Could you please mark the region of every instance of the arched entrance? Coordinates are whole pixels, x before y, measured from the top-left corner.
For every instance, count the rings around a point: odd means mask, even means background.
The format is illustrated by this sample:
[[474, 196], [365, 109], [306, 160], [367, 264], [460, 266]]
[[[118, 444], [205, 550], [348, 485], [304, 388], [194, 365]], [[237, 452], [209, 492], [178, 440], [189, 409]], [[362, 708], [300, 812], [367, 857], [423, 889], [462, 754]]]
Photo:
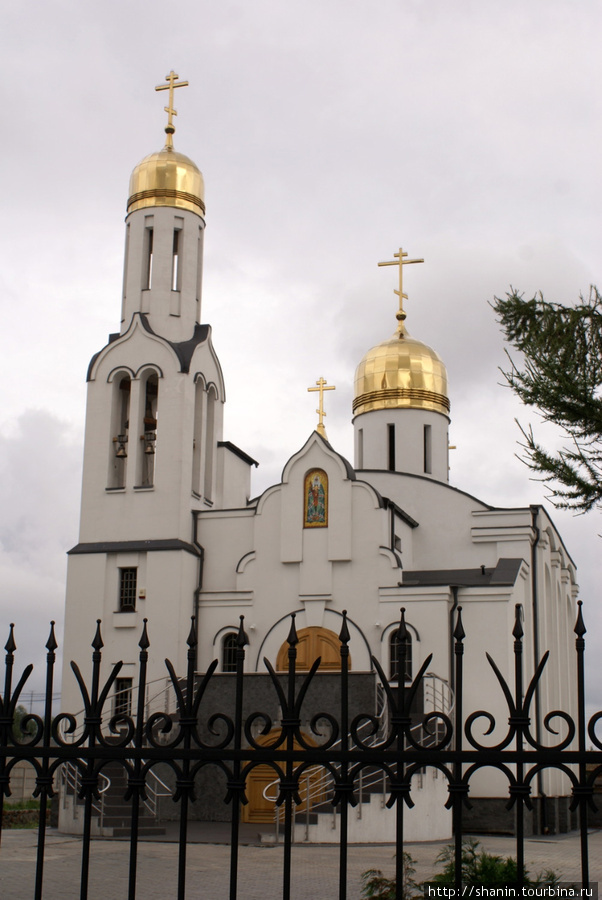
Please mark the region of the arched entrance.
[[[278, 784], [273, 785], [268, 793], [270, 799], [266, 799], [264, 792], [278, 777], [277, 773], [270, 765], [258, 765], [248, 774], [246, 782], [246, 793], [249, 803], [241, 808], [241, 821], [246, 823], [273, 824], [275, 820], [275, 799], [279, 792]], [[320, 767], [315, 766], [300, 778], [299, 791], [302, 802], [300, 806], [296, 807], [297, 811], [306, 810], [308, 801], [311, 807], [322, 800], [322, 793], [320, 789], [320, 781], [324, 770]], [[267, 735], [256, 738], [257, 743], [263, 746], [275, 742], [281, 732], [279, 728], [275, 728]], [[295, 740], [292, 748], [302, 750], [301, 745]], [[309, 744], [315, 744], [307, 735], [303, 734], [304, 739]]]
[[[321, 657], [319, 671], [340, 671], [340, 648], [341, 644], [338, 636], [335, 632], [322, 627], [312, 626], [299, 630], [298, 635], [296, 670], [300, 672], [308, 671], [316, 658]], [[288, 656], [289, 644], [285, 641], [282, 645], [277, 655], [276, 666], [277, 671], [288, 671]], [[351, 660], [349, 656], [349, 668], [351, 668]]]

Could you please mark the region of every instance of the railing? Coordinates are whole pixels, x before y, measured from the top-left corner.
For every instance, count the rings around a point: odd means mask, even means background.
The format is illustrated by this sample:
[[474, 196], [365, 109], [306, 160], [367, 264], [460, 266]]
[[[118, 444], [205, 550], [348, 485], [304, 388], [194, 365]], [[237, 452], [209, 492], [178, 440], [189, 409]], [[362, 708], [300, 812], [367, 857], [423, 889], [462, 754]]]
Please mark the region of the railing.
[[[332, 793], [334, 778], [332, 771], [317, 766], [305, 771], [300, 787], [301, 804], [293, 809], [293, 842], [296, 835], [295, 826], [300, 819], [304, 825], [305, 841], [309, 841], [312, 811], [324, 803], [324, 798]], [[381, 682], [376, 683], [376, 720], [366, 720], [355, 730], [358, 737], [369, 746], [376, 747], [385, 743], [389, 728], [387, 695]], [[427, 672], [424, 677], [424, 712], [449, 716], [453, 713], [453, 694], [448, 681], [431, 672]], [[358, 773], [356, 817], [362, 819], [362, 808], [366, 794], [377, 793], [372, 789], [379, 786], [381, 808], [385, 808], [389, 784], [384, 771], [373, 771], [366, 774], [363, 769]], [[276, 805], [279, 794], [280, 779], [278, 778], [267, 784], [262, 793], [265, 800], [274, 804], [275, 839], [279, 842], [281, 826], [284, 819], [284, 808]], [[411, 727], [410, 732], [417, 744], [423, 745], [436, 742], [437, 735], [426, 729], [421, 722]], [[336, 829], [337, 811], [334, 805], [330, 813], [332, 830]], [[341, 738], [333, 744], [332, 749], [339, 749], [342, 743]], [[418, 774], [417, 788], [422, 789], [422, 774]], [[347, 737], [349, 743], [354, 737], [350, 732]]]
[[162, 797], [173, 797], [173, 789], [168, 786], [151, 768], [147, 774], [146, 787], [146, 799], [143, 800], [145, 808], [155, 820], [159, 820], [160, 816], [160, 801]]
[[[80, 795], [82, 788], [82, 782], [80, 769], [78, 765], [71, 761], [66, 761], [60, 767], [60, 796], [64, 810], [71, 795], [72, 799], [71, 813], [74, 820], [78, 819], [78, 814], [81, 807], [78, 801], [83, 799]], [[111, 780], [101, 771], [98, 776], [98, 786], [97, 791], [98, 797], [93, 797], [91, 802], [92, 814], [99, 817], [99, 827], [103, 828], [105, 809], [105, 796], [111, 785]]]
[[[186, 894], [189, 811], [197, 789], [197, 777], [208, 771], [223, 778], [230, 815], [229, 900], [238, 900], [240, 815], [250, 775], [256, 767], [270, 765], [279, 776], [279, 803], [283, 808], [282, 899], [290, 899], [295, 806], [301, 804], [300, 790], [318, 768], [329, 770], [332, 780], [328, 798], [339, 811], [339, 900], [348, 898], [346, 861], [349, 841], [349, 812], [360, 784], [365, 791], [364, 770], [376, 770], [388, 781], [388, 806], [395, 809], [395, 823], [389, 839], [395, 840], [396, 900], [403, 897], [403, 858], [406, 835], [405, 807], [411, 807], [417, 774], [427, 769], [436, 770], [448, 786], [447, 808], [452, 812], [456, 897], [462, 894], [462, 834], [468, 797], [476, 773], [491, 768], [508, 783], [509, 803], [514, 819], [518, 885], [525, 885], [525, 828], [540, 772], [550, 769], [563, 773], [574, 814], [578, 816], [582, 886], [589, 887], [588, 821], [596, 779], [602, 772], [601, 711], [586, 720], [584, 671], [585, 629], [580, 604], [575, 633], [576, 706], [568, 711], [533, 709], [549, 653], [537, 660], [534, 672], [524, 671], [522, 609], [517, 605], [513, 633], [514, 663], [505, 674], [489, 656], [489, 663], [500, 690], [495, 713], [483, 708], [463, 717], [464, 629], [458, 607], [453, 635], [453, 667], [455, 694], [447, 713], [434, 709], [425, 713], [417, 731], [413, 718], [418, 696], [431, 697], [427, 674], [432, 656], [423, 661], [411, 684], [390, 684], [377, 659], [371, 658], [388, 705], [386, 719], [373, 708], [352, 716], [349, 634], [345, 615], [340, 634], [340, 668], [337, 700], [309, 710], [308, 691], [318, 676], [319, 658], [307, 673], [296, 674], [297, 636], [293, 618], [288, 640], [288, 673], [279, 676], [267, 660], [261, 712], [245, 707], [247, 679], [255, 677], [244, 672], [246, 638], [242, 620], [237, 640], [235, 677], [229, 681], [231, 692], [225, 707], [223, 685], [215, 678], [216, 660], [202, 677], [195, 675], [196, 643], [194, 627], [188, 638], [188, 666], [184, 679], [166, 662], [176, 702], [174, 712], [157, 711], [147, 716], [144, 702], [149, 641], [145, 624], [140, 641], [138, 701], [134, 715], [105, 715], [104, 709], [122, 665], [117, 663], [103, 684], [100, 625], [93, 642], [91, 686], [87, 687], [77, 665], [72, 665], [85, 705], [83, 729], [66, 740], [63, 728], [75, 733], [77, 719], [68, 713], [53, 715], [52, 702], [57, 643], [52, 628], [47, 645], [45, 716], [29, 715], [22, 718], [19, 735], [15, 731], [15, 710], [33, 668], [30, 664], [13, 680], [16, 647], [11, 628], [7, 643], [4, 687], [0, 703], [0, 835], [4, 798], [9, 793], [12, 770], [20, 759], [35, 767], [39, 803], [34, 900], [43, 900], [44, 854], [48, 803], [59, 768], [69, 763], [79, 767], [79, 793], [83, 800], [80, 897], [87, 898], [94, 806], [104, 785], [102, 767], [112, 760], [125, 771], [131, 811], [128, 900], [135, 900], [141, 808], [154, 765], [165, 764], [173, 778], [172, 796], [179, 806], [178, 872], [176, 889], [165, 892], [183, 900]], [[400, 623], [400, 671], [404, 671], [404, 613]], [[371, 721], [374, 730], [365, 737], [361, 725]], [[301, 722], [310, 722], [311, 738], [302, 732]], [[276, 735], [268, 747], [261, 739], [271, 733]], [[446, 689], [433, 682], [432, 696]], [[217, 709], [206, 699], [211, 696], [221, 704]]]
[[[149, 681], [143, 688], [144, 700], [144, 713], [147, 720], [157, 712], [165, 713], [169, 715], [177, 711], [177, 696], [170, 675]], [[73, 731], [68, 731], [69, 723], [66, 719], [61, 724], [61, 733], [63, 740], [73, 743], [77, 743], [84, 731], [86, 710], [82, 708], [72, 715], [77, 723]], [[131, 695], [125, 711], [126, 715], [131, 715], [132, 710], [137, 709], [138, 704], [139, 684], [135, 683], [132, 687]], [[60, 693], [56, 697], [60, 698]]]
[[[81, 800], [79, 796], [82, 789], [82, 780], [80, 768], [75, 762], [67, 761], [60, 767], [60, 796], [63, 809], [67, 808], [70, 796], [72, 797], [71, 814], [74, 820], [78, 819], [81, 806]], [[156, 821], [160, 817], [160, 798], [172, 796], [173, 790], [151, 769], [148, 773], [146, 781], [146, 798], [143, 798], [143, 806]], [[92, 815], [98, 818], [98, 825], [101, 830], [104, 826], [106, 810], [106, 799], [111, 787], [111, 779], [101, 771], [98, 776], [98, 798], [92, 797]]]

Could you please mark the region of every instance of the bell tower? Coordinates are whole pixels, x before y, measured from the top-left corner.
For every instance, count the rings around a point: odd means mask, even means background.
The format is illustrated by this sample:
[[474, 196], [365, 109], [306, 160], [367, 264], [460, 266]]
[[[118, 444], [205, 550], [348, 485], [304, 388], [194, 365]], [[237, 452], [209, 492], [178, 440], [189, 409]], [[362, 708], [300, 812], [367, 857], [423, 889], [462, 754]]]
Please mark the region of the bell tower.
[[188, 340], [200, 321], [203, 245], [205, 218], [204, 185], [202, 174], [194, 162], [173, 148], [174, 124], [173, 92], [177, 88], [187, 86], [188, 82], [178, 80], [173, 70], [166, 78], [167, 84], [157, 86], [156, 90], [169, 89], [168, 120], [165, 145], [163, 149], [144, 158], [134, 169], [130, 181], [126, 223], [126, 240], [121, 321], [121, 333], [128, 329], [133, 313], [143, 312], [154, 331], [173, 341]]
[[[225, 390], [221, 367], [211, 341], [211, 326], [201, 323], [201, 287], [205, 209], [203, 176], [194, 162], [173, 147], [174, 91], [188, 84], [171, 71], [157, 91], [168, 90], [166, 138], [164, 148], [144, 158], [132, 172], [127, 203], [126, 236], [120, 327], [90, 362], [87, 377], [87, 403], [79, 542], [69, 553], [66, 608], [65, 644], [72, 659], [75, 647], [86, 645], [91, 623], [100, 617], [109, 658], [134, 661], [143, 617], [163, 634], [162, 656], [184, 665], [184, 651], [178, 636], [189, 631], [191, 614], [196, 614], [203, 559], [202, 536], [196, 526], [196, 511], [245, 505], [250, 496], [250, 457], [222, 439]], [[73, 681], [69, 669], [65, 669], [65, 686]], [[163, 672], [163, 658], [156, 665]]]

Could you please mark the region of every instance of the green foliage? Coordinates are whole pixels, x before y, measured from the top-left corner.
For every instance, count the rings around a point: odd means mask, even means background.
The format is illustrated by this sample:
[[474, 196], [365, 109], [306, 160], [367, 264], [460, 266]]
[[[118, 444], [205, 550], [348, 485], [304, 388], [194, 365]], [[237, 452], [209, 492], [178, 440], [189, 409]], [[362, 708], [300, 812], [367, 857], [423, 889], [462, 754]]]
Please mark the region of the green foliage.
[[22, 729], [22, 722], [24, 718], [28, 713], [27, 709], [21, 705], [17, 705], [14, 715], [12, 730], [14, 740], [18, 742], [23, 740], [26, 735], [31, 735], [36, 731], [33, 722], [29, 722], [25, 727], [25, 730]]
[[[396, 900], [396, 884], [395, 879], [389, 879], [384, 876], [381, 870], [371, 869], [362, 873], [362, 897], [369, 898], [373, 900]], [[413, 878], [416, 870], [414, 865], [415, 861], [409, 853], [403, 852], [403, 861], [404, 888], [403, 895], [406, 900], [415, 896], [419, 893], [420, 888]]]
[[[462, 884], [489, 888], [516, 885], [518, 881], [518, 870], [516, 860], [510, 857], [503, 857], [479, 851], [480, 841], [471, 838], [462, 841]], [[372, 869], [362, 873], [362, 897], [374, 900], [395, 900], [396, 879], [386, 878], [380, 870]], [[438, 854], [435, 863], [444, 866], [443, 870], [427, 880], [428, 884], [453, 886], [455, 881], [454, 846], [449, 844]], [[404, 900], [418, 896], [424, 896], [424, 884], [417, 884], [412, 877], [415, 873], [414, 860], [408, 853], [404, 853]], [[525, 871], [525, 885], [531, 886], [556, 885], [560, 878], [552, 871], [541, 872], [534, 879]]]
[[[462, 884], [486, 887], [502, 887], [516, 884], [518, 880], [518, 870], [516, 860], [510, 857], [503, 857], [479, 851], [479, 841], [471, 838], [462, 841]], [[453, 885], [455, 880], [454, 846], [450, 845], [442, 849], [435, 862], [444, 865], [443, 871], [434, 876], [430, 881], [435, 884], [442, 884]], [[558, 877], [552, 872], [541, 873], [534, 879], [530, 879], [527, 871], [525, 871], [525, 884], [533, 886], [538, 885], [550, 885], [558, 883]]]
[[29, 799], [31, 800], [12, 801], [4, 800], [4, 810], [39, 810], [40, 806], [40, 801], [35, 799]]
[[540, 293], [528, 301], [515, 291], [507, 294], [505, 299], [495, 298], [494, 309], [507, 341], [522, 354], [522, 366], [509, 355], [510, 369], [503, 373], [510, 387], [525, 404], [536, 408], [543, 419], [561, 427], [569, 441], [568, 446], [552, 453], [537, 442], [531, 426], [521, 429], [524, 440], [521, 444], [524, 452], [521, 458], [550, 488], [550, 498], [557, 507], [585, 512], [602, 505], [602, 296], [593, 286], [589, 297], [572, 306], [547, 302]]
[[[21, 801], [9, 802], [5, 800], [4, 804], [3, 821], [3, 829], [37, 829], [39, 825], [39, 819], [40, 801], [35, 799]], [[51, 813], [50, 807], [46, 811], [46, 821], [49, 825]]]

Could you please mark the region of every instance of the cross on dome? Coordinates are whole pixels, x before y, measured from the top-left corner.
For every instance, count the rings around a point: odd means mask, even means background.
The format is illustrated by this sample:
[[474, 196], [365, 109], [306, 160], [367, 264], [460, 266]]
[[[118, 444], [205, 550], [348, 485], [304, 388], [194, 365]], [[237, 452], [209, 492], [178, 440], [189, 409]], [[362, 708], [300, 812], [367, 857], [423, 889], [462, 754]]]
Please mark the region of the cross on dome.
[[168, 106], [164, 106], [164, 110], [168, 115], [168, 122], [165, 128], [167, 135], [166, 146], [173, 147], [173, 140], [172, 136], [175, 131], [175, 127], [173, 124], [173, 116], [177, 115], [177, 111], [173, 105], [174, 100], [173, 95], [176, 88], [188, 86], [188, 81], [176, 81], [180, 77], [172, 69], [169, 74], [165, 77], [167, 84], [163, 84], [155, 87], [155, 91], [169, 90], [169, 99]]
[[335, 390], [336, 386], [327, 386], [327, 381], [321, 376], [316, 382], [317, 387], [308, 387], [307, 392], [319, 392], [319, 408], [315, 411], [319, 416], [319, 423], [316, 430], [326, 440], [326, 431], [323, 423], [323, 419], [326, 415], [323, 404], [323, 397], [324, 391], [331, 390]]
[[394, 293], [399, 296], [399, 308], [396, 317], [398, 321], [398, 331], [401, 335], [405, 333], [404, 321], [407, 315], [403, 307], [403, 299], [408, 299], [407, 295], [403, 291], [403, 266], [408, 264], [423, 263], [425, 259], [407, 259], [408, 253], [404, 251], [400, 247], [398, 252], [394, 253], [395, 260], [378, 262], [378, 267], [394, 265], [399, 267], [399, 289], [394, 289]]

